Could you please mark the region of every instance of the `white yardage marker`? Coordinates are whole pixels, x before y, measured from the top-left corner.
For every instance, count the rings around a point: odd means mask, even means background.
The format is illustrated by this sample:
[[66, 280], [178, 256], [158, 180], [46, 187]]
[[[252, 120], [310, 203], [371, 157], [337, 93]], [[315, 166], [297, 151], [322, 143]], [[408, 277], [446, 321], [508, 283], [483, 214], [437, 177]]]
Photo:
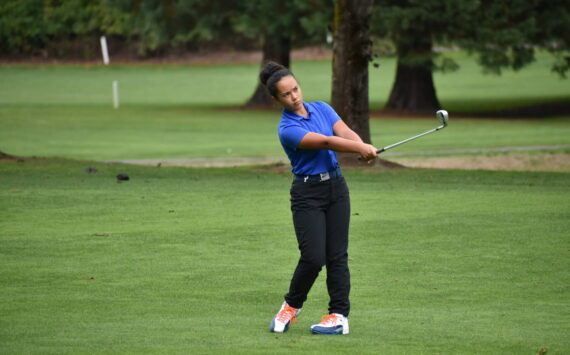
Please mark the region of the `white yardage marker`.
[[105, 36], [101, 36], [100, 39], [102, 53], [103, 59], [104, 64], [107, 65], [109, 64], [109, 56], [106, 38]]
[[113, 107], [116, 109], [120, 108], [119, 107], [119, 85], [118, 81], [114, 80], [112, 85], [113, 89]]

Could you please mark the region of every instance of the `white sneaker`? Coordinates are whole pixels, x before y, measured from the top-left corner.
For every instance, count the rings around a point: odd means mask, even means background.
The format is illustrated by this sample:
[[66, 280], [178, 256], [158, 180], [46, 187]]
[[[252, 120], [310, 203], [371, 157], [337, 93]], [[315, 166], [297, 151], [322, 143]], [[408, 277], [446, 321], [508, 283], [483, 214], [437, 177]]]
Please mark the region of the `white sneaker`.
[[340, 334], [344, 335], [349, 334], [349, 327], [348, 318], [342, 315], [343, 314], [335, 313], [323, 316], [321, 323], [317, 324], [311, 326], [311, 332], [315, 334]]
[[273, 332], [282, 333], [287, 331], [291, 323], [295, 323], [297, 315], [300, 313], [301, 309], [297, 309], [290, 306], [284, 301], [282, 305], [276, 316], [272, 320], [270, 326], [270, 331]]

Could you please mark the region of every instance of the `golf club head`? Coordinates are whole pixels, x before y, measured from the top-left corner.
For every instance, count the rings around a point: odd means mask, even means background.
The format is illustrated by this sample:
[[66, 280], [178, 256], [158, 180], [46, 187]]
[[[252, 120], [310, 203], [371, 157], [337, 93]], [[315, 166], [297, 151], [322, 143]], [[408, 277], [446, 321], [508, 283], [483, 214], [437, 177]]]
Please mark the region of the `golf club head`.
[[436, 113], [437, 118], [444, 127], [448, 125], [448, 112], [445, 110], [438, 110]]

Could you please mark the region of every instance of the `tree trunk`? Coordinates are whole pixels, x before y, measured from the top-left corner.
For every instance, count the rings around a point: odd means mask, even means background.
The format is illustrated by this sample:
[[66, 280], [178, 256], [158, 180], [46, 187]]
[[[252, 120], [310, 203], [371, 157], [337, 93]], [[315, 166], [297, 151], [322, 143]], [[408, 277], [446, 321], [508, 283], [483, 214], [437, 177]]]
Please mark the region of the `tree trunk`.
[[420, 112], [434, 111], [440, 108], [439, 102], [437, 97], [432, 74], [433, 64], [431, 55], [432, 53], [432, 42], [429, 34], [407, 34], [404, 38], [412, 40], [406, 43], [396, 43], [398, 54], [398, 60], [396, 78], [388, 101], [385, 108], [390, 109]]
[[371, 45], [369, 25], [373, 2], [372, 0], [339, 0], [335, 2], [333, 30], [334, 39], [333, 47], [332, 105], [335, 110], [347, 124], [352, 129], [366, 142], [371, 143], [369, 124], [368, 65], [371, 58]]
[[[264, 36], [263, 55], [261, 66], [263, 67], [268, 61], [274, 61], [285, 66], [285, 67], [290, 68], [291, 39], [285, 30], [275, 34], [267, 34]], [[247, 107], [270, 107], [273, 103], [271, 97], [264, 86], [258, 82], [255, 92], [245, 105]]]

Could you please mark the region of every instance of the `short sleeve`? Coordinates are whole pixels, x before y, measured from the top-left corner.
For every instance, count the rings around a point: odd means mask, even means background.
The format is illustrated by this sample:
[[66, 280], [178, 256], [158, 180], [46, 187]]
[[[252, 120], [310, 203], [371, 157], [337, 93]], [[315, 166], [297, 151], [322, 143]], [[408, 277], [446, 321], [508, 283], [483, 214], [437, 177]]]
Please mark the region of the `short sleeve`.
[[341, 119], [340, 117], [336, 112], [330, 105], [326, 103], [321, 101], [319, 104], [322, 110], [325, 114], [325, 116], [329, 122], [332, 127], [333, 125]]
[[302, 139], [309, 131], [301, 126], [295, 125], [289, 125], [279, 129], [279, 137], [283, 146], [284, 146], [292, 150], [297, 150], [298, 144]]

